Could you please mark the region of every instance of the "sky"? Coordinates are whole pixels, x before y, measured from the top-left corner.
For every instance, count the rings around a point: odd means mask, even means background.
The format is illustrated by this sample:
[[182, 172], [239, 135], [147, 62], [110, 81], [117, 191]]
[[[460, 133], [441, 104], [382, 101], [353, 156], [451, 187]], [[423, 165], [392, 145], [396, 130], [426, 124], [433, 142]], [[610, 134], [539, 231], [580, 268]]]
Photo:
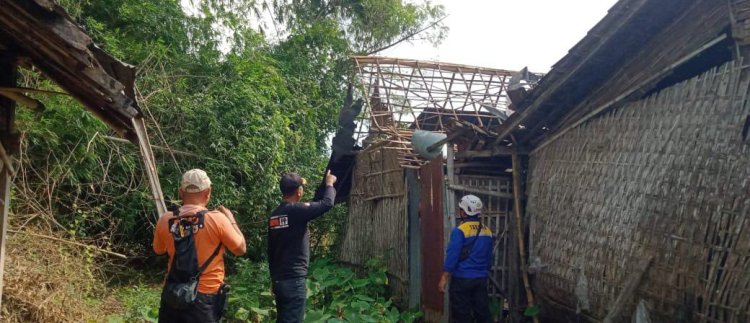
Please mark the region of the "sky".
[[531, 72], [545, 73], [573, 47], [597, 22], [603, 18], [616, 1], [612, 0], [431, 0], [435, 4], [443, 4], [448, 15], [444, 23], [450, 28], [447, 37], [437, 49], [427, 42], [404, 43], [378, 54], [384, 56], [425, 60], [436, 60], [444, 62], [512, 70], [519, 70], [528, 65]]

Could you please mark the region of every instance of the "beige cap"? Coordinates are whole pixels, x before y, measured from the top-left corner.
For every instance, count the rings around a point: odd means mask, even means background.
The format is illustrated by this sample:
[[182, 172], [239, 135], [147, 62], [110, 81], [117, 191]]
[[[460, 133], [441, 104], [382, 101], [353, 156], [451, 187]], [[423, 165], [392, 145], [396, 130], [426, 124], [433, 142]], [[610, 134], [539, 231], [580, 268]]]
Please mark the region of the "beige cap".
[[190, 193], [194, 193], [201, 192], [211, 187], [211, 182], [205, 171], [198, 169], [191, 169], [183, 174], [181, 182], [180, 187], [183, 191]]

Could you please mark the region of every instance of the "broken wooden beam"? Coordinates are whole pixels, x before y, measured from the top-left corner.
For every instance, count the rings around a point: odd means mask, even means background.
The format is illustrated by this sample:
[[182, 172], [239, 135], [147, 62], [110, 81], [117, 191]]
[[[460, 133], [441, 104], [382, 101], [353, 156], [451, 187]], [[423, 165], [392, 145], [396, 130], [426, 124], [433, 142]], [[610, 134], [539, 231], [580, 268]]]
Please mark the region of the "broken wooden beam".
[[16, 102], [17, 103], [33, 110], [36, 112], [40, 112], [44, 110], [44, 104], [40, 101], [27, 96], [21, 93], [0, 89], [0, 95], [1, 95]]
[[26, 93], [34, 93], [48, 95], [53, 95], [70, 96], [70, 94], [63, 92], [47, 90], [38, 89], [25, 87], [0, 87], [0, 91], [12, 92], [21, 93], [21, 94]]

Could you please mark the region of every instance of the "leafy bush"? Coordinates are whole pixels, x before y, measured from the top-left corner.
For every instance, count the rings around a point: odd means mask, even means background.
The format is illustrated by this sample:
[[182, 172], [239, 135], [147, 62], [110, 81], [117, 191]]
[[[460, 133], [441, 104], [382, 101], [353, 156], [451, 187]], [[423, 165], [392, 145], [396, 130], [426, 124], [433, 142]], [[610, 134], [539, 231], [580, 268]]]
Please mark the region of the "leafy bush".
[[113, 315], [108, 318], [108, 323], [133, 322], [158, 322], [158, 313], [161, 291], [161, 287], [157, 285], [145, 285], [139, 284], [116, 290], [114, 296], [125, 308], [125, 313]]
[[[313, 261], [310, 266], [310, 274], [307, 281], [308, 296], [305, 322], [412, 322], [422, 314], [411, 312], [402, 312], [397, 309], [388, 295], [387, 285], [388, 281], [385, 268], [381, 261], [377, 259], [370, 261], [364, 274], [358, 275], [352, 269], [336, 264], [325, 258], [320, 258]], [[271, 322], [275, 316], [274, 300], [271, 290], [267, 263], [254, 263], [240, 258], [237, 267], [239, 272], [228, 281], [232, 288], [226, 317], [235, 322]]]

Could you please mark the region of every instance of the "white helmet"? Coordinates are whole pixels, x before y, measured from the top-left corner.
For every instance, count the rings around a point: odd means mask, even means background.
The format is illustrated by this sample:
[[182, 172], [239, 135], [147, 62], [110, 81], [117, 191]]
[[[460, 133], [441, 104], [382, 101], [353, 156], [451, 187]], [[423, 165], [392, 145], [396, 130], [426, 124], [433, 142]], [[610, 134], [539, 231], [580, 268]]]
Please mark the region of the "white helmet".
[[481, 213], [483, 205], [481, 201], [477, 196], [473, 195], [467, 195], [462, 197], [458, 205], [467, 215], [472, 216], [476, 215]]

